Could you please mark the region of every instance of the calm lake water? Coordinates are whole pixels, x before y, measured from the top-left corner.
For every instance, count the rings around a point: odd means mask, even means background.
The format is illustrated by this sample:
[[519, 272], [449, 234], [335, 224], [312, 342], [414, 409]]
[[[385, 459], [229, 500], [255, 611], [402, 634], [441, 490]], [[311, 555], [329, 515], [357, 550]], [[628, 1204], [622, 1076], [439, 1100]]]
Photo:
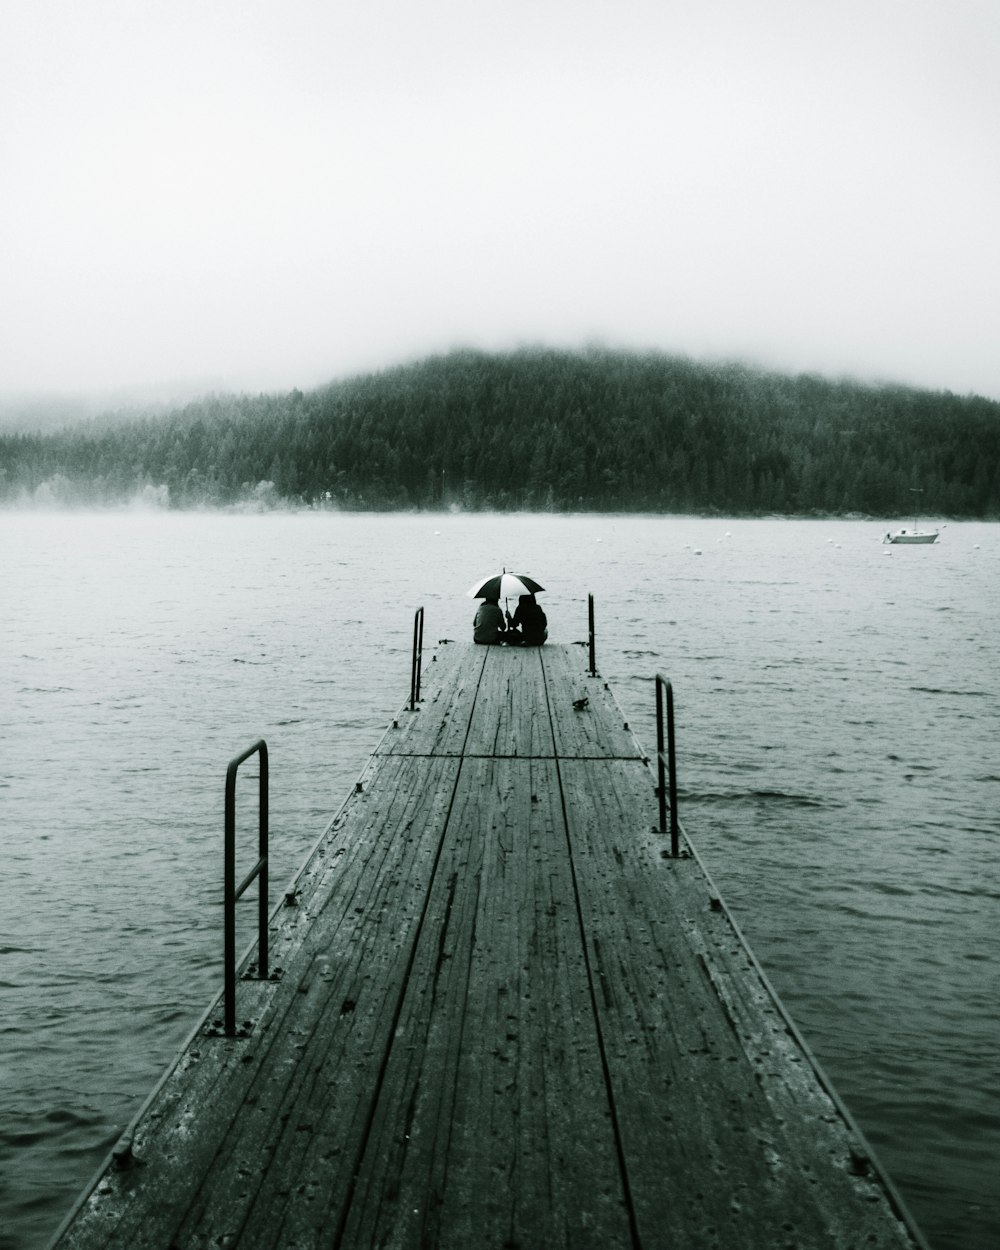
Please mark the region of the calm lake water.
[[3, 557], [0, 751], [0, 1250], [31, 1250], [44, 1244], [221, 985], [222, 798], [227, 761], [262, 734], [271, 748], [273, 893], [293, 874], [350, 788], [386, 724], [407, 696], [414, 609], [426, 607], [426, 640], [469, 637], [473, 605], [463, 594], [475, 578], [507, 566], [530, 572], [543, 583], [553, 642], [586, 638], [586, 593], [597, 599], [598, 662], [646, 746], [653, 746], [653, 677], [659, 669], [675, 682], [682, 820], [782, 997], [937, 1250], [996, 1250], [1000, 1245], [1000, 999], [1000, 765], [997, 730], [1000, 707], [1000, 525], [950, 524], [936, 547], [883, 548], [884, 523], [627, 517], [281, 514], [258, 516], [153, 513], [51, 514], [0, 512]]

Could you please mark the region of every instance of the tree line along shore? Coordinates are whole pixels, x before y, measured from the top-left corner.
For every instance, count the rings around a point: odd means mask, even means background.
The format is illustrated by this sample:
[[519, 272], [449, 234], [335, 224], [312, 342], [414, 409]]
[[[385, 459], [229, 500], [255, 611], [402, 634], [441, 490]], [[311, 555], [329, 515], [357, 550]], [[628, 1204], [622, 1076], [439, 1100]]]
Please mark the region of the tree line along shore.
[[766, 371], [743, 364], [704, 364], [682, 357], [597, 350], [578, 352], [536, 349], [504, 353], [459, 351], [302, 391], [283, 394], [213, 395], [160, 415], [117, 414], [46, 433], [0, 434], [0, 503], [62, 506], [122, 504], [137, 498], [168, 507], [300, 506], [374, 510], [455, 508], [504, 510], [633, 511], [678, 513], [909, 516], [915, 512], [958, 518], [1000, 517], [1000, 403], [976, 396]]

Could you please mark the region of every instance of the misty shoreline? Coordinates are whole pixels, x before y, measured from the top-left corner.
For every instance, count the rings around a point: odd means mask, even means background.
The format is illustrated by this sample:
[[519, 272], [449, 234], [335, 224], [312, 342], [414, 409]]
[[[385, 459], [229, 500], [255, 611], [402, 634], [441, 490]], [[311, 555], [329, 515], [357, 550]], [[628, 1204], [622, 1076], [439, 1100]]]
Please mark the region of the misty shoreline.
[[305, 392], [250, 397], [213, 396], [175, 411], [114, 425], [94, 423], [49, 435], [0, 435], [0, 501], [48, 507], [109, 505], [261, 511], [292, 508], [353, 511], [581, 512], [665, 515], [910, 518], [913, 514], [976, 518], [1000, 517], [1000, 403], [936, 392], [764, 372], [742, 364], [709, 365], [681, 357], [601, 351], [523, 350], [507, 354], [460, 351]]

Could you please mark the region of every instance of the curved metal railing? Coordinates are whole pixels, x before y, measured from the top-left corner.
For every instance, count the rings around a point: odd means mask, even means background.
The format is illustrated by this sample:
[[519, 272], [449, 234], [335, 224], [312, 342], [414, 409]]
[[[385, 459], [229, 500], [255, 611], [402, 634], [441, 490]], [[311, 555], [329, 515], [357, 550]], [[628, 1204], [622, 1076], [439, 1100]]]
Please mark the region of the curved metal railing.
[[[235, 988], [236, 984], [236, 903], [253, 881], [259, 877], [258, 924], [258, 974], [261, 979], [268, 979], [268, 754], [266, 742], [261, 738], [229, 763], [225, 790], [224, 945], [225, 976], [224, 997], [224, 1027], [226, 1036], [236, 1036]], [[238, 886], [235, 882], [235, 797], [237, 773], [240, 765], [257, 752], [260, 756], [259, 775], [259, 808], [258, 861]]]
[[[667, 784], [669, 787], [669, 800], [671, 848], [671, 855], [676, 858], [679, 854], [679, 833], [680, 829], [677, 806], [675, 731], [672, 683], [663, 675], [657, 672], [655, 680], [656, 686], [657, 775], [658, 779], [657, 791], [659, 800], [659, 832], [665, 834], [667, 830], [666, 814], [668, 803]], [[667, 735], [667, 750], [665, 759], [663, 714], [664, 706], [664, 690], [666, 694]]]
[[421, 697], [421, 685], [422, 657], [424, 622], [424, 609], [421, 605], [415, 612], [414, 624], [411, 675], [410, 710], [414, 710]]

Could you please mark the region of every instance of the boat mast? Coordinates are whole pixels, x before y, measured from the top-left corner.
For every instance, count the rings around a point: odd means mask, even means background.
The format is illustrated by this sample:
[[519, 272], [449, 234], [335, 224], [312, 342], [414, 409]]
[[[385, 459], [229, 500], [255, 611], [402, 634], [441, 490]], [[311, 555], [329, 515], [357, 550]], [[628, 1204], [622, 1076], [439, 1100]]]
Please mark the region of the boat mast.
[[[914, 514], [914, 531], [919, 531], [918, 520], [918, 516], [916, 512], [916, 507], [919, 501], [915, 499], [914, 504], [915, 513]], [[923, 493], [923, 488], [909, 488], [915, 495]]]

